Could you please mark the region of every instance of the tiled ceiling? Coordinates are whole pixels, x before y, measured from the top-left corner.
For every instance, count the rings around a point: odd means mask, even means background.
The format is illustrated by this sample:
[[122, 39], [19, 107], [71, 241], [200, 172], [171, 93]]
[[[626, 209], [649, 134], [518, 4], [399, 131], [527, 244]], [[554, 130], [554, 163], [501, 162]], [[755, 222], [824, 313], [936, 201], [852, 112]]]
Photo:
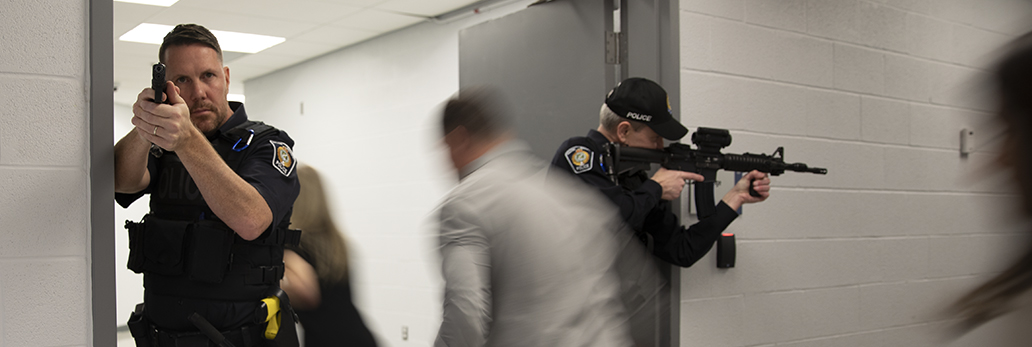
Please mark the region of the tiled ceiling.
[[157, 61], [157, 45], [118, 41], [118, 37], [142, 23], [173, 25], [181, 23], [197, 23], [214, 30], [232, 31], [284, 37], [287, 41], [255, 54], [224, 52], [224, 61], [231, 69], [231, 93], [239, 93], [242, 82], [335, 50], [475, 4], [484, 0], [180, 0], [170, 7], [164, 7], [114, 2], [114, 60], [115, 102], [128, 105], [134, 103], [139, 92], [150, 85], [150, 66]]

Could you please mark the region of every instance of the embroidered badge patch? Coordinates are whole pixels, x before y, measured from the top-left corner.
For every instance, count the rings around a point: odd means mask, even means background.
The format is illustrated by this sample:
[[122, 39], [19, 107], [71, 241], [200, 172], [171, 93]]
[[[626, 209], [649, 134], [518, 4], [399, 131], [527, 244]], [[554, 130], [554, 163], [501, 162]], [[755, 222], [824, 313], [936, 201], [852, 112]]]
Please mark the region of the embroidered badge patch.
[[570, 148], [565, 152], [565, 156], [572, 169], [575, 174], [578, 174], [592, 170], [593, 158], [593, 153], [589, 148], [577, 145]]
[[274, 149], [274, 156], [272, 160], [272, 165], [285, 176], [289, 176], [296, 165], [296, 161], [292, 153], [291, 149], [286, 143], [269, 140]]

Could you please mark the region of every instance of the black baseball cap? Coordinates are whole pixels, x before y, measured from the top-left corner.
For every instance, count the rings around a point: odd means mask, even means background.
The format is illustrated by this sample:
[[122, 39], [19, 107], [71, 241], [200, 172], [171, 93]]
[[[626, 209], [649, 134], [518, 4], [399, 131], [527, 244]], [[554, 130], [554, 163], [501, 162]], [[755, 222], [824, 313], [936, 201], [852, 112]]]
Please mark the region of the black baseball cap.
[[615, 113], [621, 117], [644, 123], [659, 135], [668, 140], [678, 140], [687, 134], [688, 130], [677, 120], [672, 115], [668, 96], [663, 88], [653, 81], [643, 78], [636, 77], [626, 79], [615, 87], [606, 97], [605, 104]]

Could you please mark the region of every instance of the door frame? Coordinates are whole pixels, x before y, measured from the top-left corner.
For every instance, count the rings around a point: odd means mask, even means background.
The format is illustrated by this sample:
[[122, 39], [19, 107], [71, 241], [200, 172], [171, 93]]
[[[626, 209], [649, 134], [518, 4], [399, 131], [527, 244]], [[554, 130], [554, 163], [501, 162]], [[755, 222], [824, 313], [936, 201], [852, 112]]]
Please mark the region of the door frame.
[[[626, 55], [622, 63], [622, 73], [627, 74], [622, 78], [633, 77], [644, 77], [652, 80], [663, 86], [667, 93], [670, 106], [678, 120], [684, 123], [680, 105], [681, 101], [680, 82], [680, 47], [679, 0], [613, 0], [620, 2], [621, 32], [626, 35]], [[667, 330], [659, 332], [659, 345], [676, 346], [680, 345], [681, 276], [683, 268], [662, 263], [664, 273], [668, 275], [668, 292], [661, 293], [668, 301], [669, 309], [667, 317], [661, 317], [660, 321], [665, 323]], [[681, 199], [673, 201], [672, 210], [676, 211], [682, 223], [690, 223], [687, 206], [690, 202], [691, 191], [687, 190], [681, 193]]]
[[91, 274], [89, 280], [91, 293], [92, 335], [92, 346], [117, 346], [116, 319], [114, 213], [114, 190], [113, 109], [114, 105], [113, 96], [113, 0], [90, 0], [88, 4], [88, 45], [86, 85], [89, 107], [88, 122], [89, 156], [88, 164], [90, 211], [89, 239], [90, 243], [89, 258]]

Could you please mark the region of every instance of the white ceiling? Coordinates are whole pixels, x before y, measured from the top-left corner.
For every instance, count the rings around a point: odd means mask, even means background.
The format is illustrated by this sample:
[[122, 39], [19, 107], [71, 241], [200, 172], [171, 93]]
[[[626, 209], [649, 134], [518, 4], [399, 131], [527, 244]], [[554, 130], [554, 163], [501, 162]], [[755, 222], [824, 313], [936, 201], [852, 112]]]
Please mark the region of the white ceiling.
[[171, 7], [164, 7], [114, 2], [114, 59], [115, 103], [132, 105], [141, 90], [150, 86], [150, 66], [157, 61], [158, 45], [118, 41], [118, 37], [143, 22], [170, 25], [185, 23], [197, 23], [214, 30], [232, 31], [284, 37], [285, 42], [254, 54], [224, 52], [224, 63], [231, 68], [231, 93], [241, 93], [242, 82], [367, 39], [424, 21], [478, 2], [478, 0], [180, 0]]

